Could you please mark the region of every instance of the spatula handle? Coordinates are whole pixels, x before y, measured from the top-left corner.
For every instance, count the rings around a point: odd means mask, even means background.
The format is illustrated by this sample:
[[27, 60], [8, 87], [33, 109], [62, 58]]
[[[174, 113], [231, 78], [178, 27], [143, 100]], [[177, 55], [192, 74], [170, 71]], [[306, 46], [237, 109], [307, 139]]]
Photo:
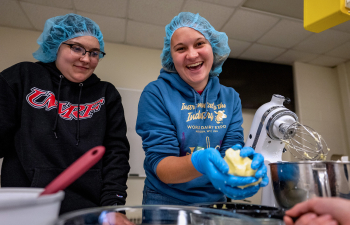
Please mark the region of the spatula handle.
[[101, 146], [98, 146], [91, 149], [82, 156], [77, 160], [61, 173], [61, 174], [45, 187], [45, 189], [39, 196], [48, 194], [52, 194], [64, 189], [72, 183], [82, 175], [89, 169], [94, 165], [101, 159], [105, 152], [105, 147]]

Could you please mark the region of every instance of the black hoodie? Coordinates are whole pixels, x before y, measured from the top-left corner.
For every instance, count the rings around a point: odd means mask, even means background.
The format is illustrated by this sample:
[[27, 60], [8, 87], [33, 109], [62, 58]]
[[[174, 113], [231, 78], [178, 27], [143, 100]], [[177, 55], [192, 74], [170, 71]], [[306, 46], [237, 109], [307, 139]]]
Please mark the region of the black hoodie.
[[[22, 62], [11, 67], [0, 73], [0, 158], [4, 157], [1, 175], [1, 187], [44, 187], [87, 151], [95, 146], [102, 145], [106, 147], [105, 155], [98, 163], [65, 190], [65, 197], [62, 203], [60, 213], [85, 208], [118, 204], [121, 205], [125, 204], [127, 175], [130, 168], [128, 161], [130, 148], [126, 135], [126, 126], [120, 94], [112, 84], [101, 81], [94, 73], [82, 83], [73, 83], [62, 76], [55, 63], [29, 62]], [[79, 121], [77, 110], [79, 105]]]

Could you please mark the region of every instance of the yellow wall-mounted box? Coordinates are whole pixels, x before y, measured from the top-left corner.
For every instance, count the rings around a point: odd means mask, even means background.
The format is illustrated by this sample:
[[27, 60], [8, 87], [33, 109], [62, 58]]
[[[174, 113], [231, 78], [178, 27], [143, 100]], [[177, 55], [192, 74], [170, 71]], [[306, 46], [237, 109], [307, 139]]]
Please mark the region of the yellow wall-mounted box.
[[350, 12], [349, 14], [350, 9], [345, 7], [350, 5], [350, 0], [304, 0], [304, 27], [305, 29], [313, 32], [318, 33], [332, 27], [344, 22], [350, 20]]

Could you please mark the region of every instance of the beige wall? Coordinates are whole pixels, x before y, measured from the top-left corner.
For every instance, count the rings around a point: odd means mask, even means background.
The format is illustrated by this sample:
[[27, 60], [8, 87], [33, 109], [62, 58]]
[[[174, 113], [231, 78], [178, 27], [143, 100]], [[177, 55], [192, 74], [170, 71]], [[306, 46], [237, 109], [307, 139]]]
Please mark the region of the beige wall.
[[37, 50], [38, 45], [35, 43], [40, 34], [39, 32], [25, 30], [6, 28], [0, 27], [0, 50], [4, 53], [0, 55], [0, 71], [16, 63], [23, 61], [34, 61], [36, 60], [32, 57], [32, 53]]
[[[343, 107], [337, 68], [329, 68], [311, 65], [297, 62], [294, 66], [294, 72], [295, 96], [297, 108], [296, 112], [302, 124], [310, 126], [320, 134], [321, 134], [330, 149], [329, 156], [326, 158], [329, 159], [332, 154], [349, 155], [349, 148]], [[349, 96], [344, 95], [342, 99], [349, 99]]]
[[[313, 127], [323, 135], [332, 150], [345, 154], [348, 147], [347, 140], [350, 132], [345, 131], [349, 128], [350, 121], [344, 119], [344, 110], [341, 103], [345, 101], [348, 104], [346, 110], [350, 111], [349, 97], [340, 98], [342, 95], [338, 88], [343, 88], [342, 93], [349, 93], [349, 86], [340, 85], [337, 77], [337, 69], [331, 69], [322, 67], [318, 67], [300, 63], [296, 63], [294, 67], [295, 69], [297, 112], [302, 121]], [[161, 50], [148, 49], [119, 44], [107, 43], [105, 48], [107, 55], [100, 63], [95, 72], [102, 79], [112, 83], [117, 87], [142, 90], [149, 82], [154, 80], [158, 77], [160, 68], [160, 57]], [[40, 32], [0, 27], [0, 49], [3, 54], [0, 54], [0, 71], [16, 63], [23, 61], [36, 61], [31, 55], [38, 47], [35, 40], [39, 37]], [[130, 178], [128, 181], [128, 194], [127, 205], [140, 205], [142, 200], [142, 191], [144, 178]], [[254, 114], [256, 110], [243, 110], [244, 125], [243, 125], [245, 138], [247, 137]], [[341, 79], [350, 79], [350, 64], [344, 64]], [[260, 204], [260, 194], [249, 199], [254, 203]]]
[[[348, 142], [348, 147], [349, 147], [350, 147], [350, 115], [350, 66], [350, 62], [346, 63], [344, 63], [338, 66], [337, 68], [341, 97], [342, 107], [343, 105], [345, 131], [346, 135], [345, 135]], [[348, 153], [349, 152], [349, 148], [348, 149]]]

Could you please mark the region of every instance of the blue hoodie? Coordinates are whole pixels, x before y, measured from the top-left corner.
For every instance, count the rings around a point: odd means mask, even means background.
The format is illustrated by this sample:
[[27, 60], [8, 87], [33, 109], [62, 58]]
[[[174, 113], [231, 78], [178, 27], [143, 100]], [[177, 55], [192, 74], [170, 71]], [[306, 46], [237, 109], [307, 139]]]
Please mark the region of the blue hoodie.
[[165, 184], [157, 177], [156, 170], [159, 162], [166, 157], [171, 156], [185, 156], [190, 154], [197, 150], [210, 147], [218, 149], [224, 158], [225, 150], [236, 144], [244, 145], [243, 136], [241, 102], [238, 93], [232, 88], [226, 87], [220, 84], [218, 77], [210, 77], [206, 87], [201, 95], [197, 92], [181, 78], [178, 74], [165, 72], [162, 68], [160, 75], [157, 80], [150, 83], [146, 86], [141, 95], [138, 107], [138, 114], [136, 126], [136, 131], [142, 138], [145, 155], [144, 167], [147, 177], [145, 181], [146, 186], [158, 192], [189, 203], [212, 202], [219, 201], [224, 197], [223, 193], [213, 187], [208, 178], [204, 175], [185, 183], [175, 184]]

